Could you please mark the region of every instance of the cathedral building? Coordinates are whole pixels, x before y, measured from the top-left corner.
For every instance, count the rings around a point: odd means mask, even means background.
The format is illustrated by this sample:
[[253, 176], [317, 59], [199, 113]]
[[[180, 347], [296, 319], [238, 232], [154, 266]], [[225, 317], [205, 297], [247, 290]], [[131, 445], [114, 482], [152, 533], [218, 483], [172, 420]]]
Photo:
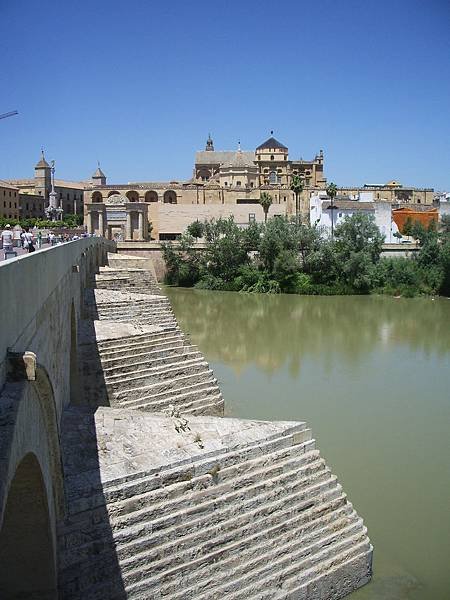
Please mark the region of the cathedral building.
[[[186, 181], [154, 182], [133, 182], [122, 184], [108, 184], [104, 173], [98, 168], [84, 192], [85, 222], [90, 232], [122, 240], [148, 240], [150, 236], [157, 240], [175, 239], [195, 220], [203, 221], [215, 218], [233, 216], [236, 223], [245, 226], [251, 221], [264, 222], [264, 214], [259, 202], [262, 192], [268, 192], [272, 197], [273, 202], [268, 216], [283, 215], [291, 216], [295, 214], [295, 198], [290, 188], [294, 175], [301, 178], [304, 188], [300, 196], [300, 210], [303, 221], [310, 221], [310, 199], [326, 189], [327, 183], [324, 173], [324, 154], [321, 149], [311, 160], [290, 160], [288, 147], [273, 137], [272, 131], [270, 137], [254, 150], [242, 150], [239, 143], [236, 150], [216, 151], [213, 140], [209, 134], [204, 150], [196, 152], [192, 178]], [[433, 204], [433, 189], [404, 188], [398, 181], [392, 181], [387, 184], [339, 188], [337, 200], [358, 202], [370, 198], [374, 201], [388, 202], [392, 204], [412, 203]]]
[[253, 151], [242, 150], [240, 146], [234, 151], [216, 151], [210, 134], [204, 150], [196, 153], [192, 179], [187, 181], [153, 182], [137, 182], [109, 185], [103, 173], [93, 181], [90, 188], [84, 191], [86, 224], [91, 231], [123, 239], [146, 239], [146, 232], [129, 224], [139, 222], [136, 216], [130, 217], [128, 227], [123, 219], [126, 211], [121, 213], [123, 217], [120, 223], [109, 223], [108, 214], [102, 204], [113, 204], [116, 210], [109, 213], [118, 215], [119, 196], [123, 206], [128, 205], [131, 211], [134, 203], [148, 204], [147, 219], [151, 226], [152, 237], [160, 240], [173, 239], [182, 233], [191, 221], [231, 216], [240, 224], [245, 225], [254, 220], [260, 222], [264, 221], [264, 214], [259, 204], [262, 191], [270, 193], [274, 201], [269, 214], [292, 215], [295, 211], [295, 199], [290, 187], [294, 175], [300, 176], [305, 184], [301, 199], [301, 211], [307, 216], [309, 209], [309, 197], [315, 190], [322, 189], [327, 184], [324, 175], [324, 158], [322, 150], [311, 160], [290, 160], [287, 147], [273, 137], [273, 131], [271, 136]]

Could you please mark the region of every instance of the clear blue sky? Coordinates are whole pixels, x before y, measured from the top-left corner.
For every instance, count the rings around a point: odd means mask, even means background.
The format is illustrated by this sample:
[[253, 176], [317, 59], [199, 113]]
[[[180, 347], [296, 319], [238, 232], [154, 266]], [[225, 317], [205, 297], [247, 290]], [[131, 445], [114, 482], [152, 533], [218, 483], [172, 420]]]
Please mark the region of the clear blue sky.
[[322, 147], [325, 153], [326, 176], [340, 185], [359, 184], [397, 179], [406, 184], [450, 190], [450, 0], [396, 0], [246, 1], [97, 1], [0, 0], [0, 114], [16, 108], [21, 115], [0, 121], [0, 178], [31, 176], [42, 145], [48, 158], [57, 160], [57, 177], [69, 179], [88, 178], [95, 169], [98, 158], [110, 182], [190, 178], [196, 150], [203, 149], [208, 132], [212, 132], [216, 149], [234, 149], [239, 138], [244, 149], [253, 149], [274, 130], [275, 136], [289, 147], [291, 158], [311, 158]]

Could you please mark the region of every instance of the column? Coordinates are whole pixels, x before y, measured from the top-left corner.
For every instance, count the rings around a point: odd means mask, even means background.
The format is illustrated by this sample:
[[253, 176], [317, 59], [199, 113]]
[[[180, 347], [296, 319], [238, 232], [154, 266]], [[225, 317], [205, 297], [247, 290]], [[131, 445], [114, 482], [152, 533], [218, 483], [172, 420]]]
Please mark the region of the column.
[[99, 232], [100, 236], [104, 237], [104, 214], [102, 210], [98, 212], [99, 216]]
[[131, 221], [131, 212], [127, 211], [126, 216], [126, 223], [125, 240], [128, 241], [132, 240]]
[[92, 214], [89, 210], [87, 213], [87, 231], [89, 234], [93, 233], [92, 228]]
[[138, 216], [138, 225], [139, 235], [138, 239], [141, 240], [145, 239], [144, 238], [143, 225], [144, 220], [142, 211], [139, 211]]

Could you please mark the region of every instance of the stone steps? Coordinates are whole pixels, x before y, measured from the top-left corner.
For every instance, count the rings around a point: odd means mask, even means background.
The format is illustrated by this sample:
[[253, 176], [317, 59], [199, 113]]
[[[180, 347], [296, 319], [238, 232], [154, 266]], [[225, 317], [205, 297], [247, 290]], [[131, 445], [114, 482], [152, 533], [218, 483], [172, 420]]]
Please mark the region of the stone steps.
[[[234, 482], [235, 491], [224, 494], [229, 486], [229, 480], [219, 484], [215, 483], [215, 476], [205, 472], [199, 480], [187, 479], [170, 484], [170, 473], [165, 473], [165, 481], [168, 477], [168, 487], [161, 482], [147, 478], [146, 485], [161, 484], [150, 491], [124, 499], [111, 500], [111, 489], [107, 497], [110, 523], [105, 523], [105, 514], [102, 507], [72, 515], [66, 525], [65, 532], [72, 551], [75, 545], [70, 535], [75, 535], [75, 541], [79, 540], [79, 529], [87, 530], [93, 527], [98, 530], [105, 526], [112, 526], [116, 531], [116, 542], [128, 543], [135, 538], [136, 530], [147, 533], [165, 530], [167, 535], [167, 526], [176, 534], [176, 527], [184, 527], [185, 519], [191, 515], [190, 532], [204, 529], [209, 520], [217, 522], [231, 516], [234, 511], [230, 501], [234, 497], [240, 498], [239, 491], [245, 489], [254, 499], [246, 496], [245, 501], [239, 502], [240, 510], [248, 506], [250, 510], [256, 506], [264, 507], [264, 498], [271, 495], [271, 485], [266, 490], [264, 481], [245, 487], [251, 474], [233, 478], [230, 474], [230, 480]], [[296, 481], [291, 484], [295, 487], [309, 485], [309, 487], [318, 486], [327, 489], [335, 480], [324, 466], [323, 461], [317, 461], [318, 453], [310, 452], [302, 456], [302, 463], [305, 470], [314, 463], [316, 472], [314, 483], [312, 477], [302, 482]], [[178, 476], [189, 477], [186, 466]], [[213, 513], [208, 513], [207, 508], [218, 503]], [[211, 471], [218, 465], [217, 458], [215, 463], [209, 462]], [[143, 485], [141, 480], [128, 489], [128, 493], [138, 485]], [[280, 475], [280, 481], [289, 477]], [[142, 502], [146, 503], [143, 509], [139, 508]], [[148, 517], [145, 522], [142, 517], [145, 513]], [[258, 464], [265, 460], [262, 456]], [[255, 470], [259, 476], [261, 470]], [[135, 510], [132, 505], [138, 505]]]
[[[178, 598], [216, 598], [223, 595], [229, 599], [231, 590], [257, 582], [265, 572], [269, 571], [272, 579], [278, 575], [280, 560], [277, 564], [271, 561], [283, 554], [289, 563], [295, 561], [297, 570], [303, 566], [319, 561], [318, 552], [324, 545], [328, 545], [328, 552], [332, 551], [330, 545], [338, 544], [339, 536], [344, 536], [343, 547], [349, 547], [357, 539], [364, 537], [364, 531], [360, 532], [361, 522], [357, 521], [344, 528], [347, 519], [333, 520], [332, 524], [313, 531], [309, 535], [302, 532], [301, 539], [296, 541], [299, 532], [293, 526], [283, 535], [277, 535], [277, 528], [267, 531], [267, 536], [255, 534], [245, 539], [238, 539], [227, 547], [213, 551], [208, 558], [214, 566], [214, 570], [205, 566], [205, 557], [194, 558], [181, 566], [167, 567], [161, 576], [145, 578], [146, 569], [139, 569], [134, 578], [128, 573], [123, 574], [126, 592], [132, 597], [139, 590], [149, 591], [156, 588], [162, 597]], [[184, 590], [179, 594], [179, 578], [183, 578]], [[306, 558], [306, 565], [299, 565], [299, 561]]]
[[159, 344], [163, 344], [171, 342], [174, 340], [186, 340], [184, 334], [177, 328], [172, 331], [163, 330], [152, 333], [145, 333], [141, 335], [136, 335], [131, 337], [117, 338], [109, 340], [98, 341], [97, 346], [101, 355], [107, 357], [110, 353], [111, 356], [125, 352], [131, 352], [137, 349], [151, 348]]
[[[182, 576], [186, 584], [197, 581], [199, 573], [192, 568], [196, 563], [202, 565], [207, 552], [211, 561], [216, 564], [216, 573], [211, 576], [217, 579], [218, 561], [227, 561], [227, 569], [235, 568], [233, 575], [237, 575], [237, 564], [242, 563], [242, 553], [250, 548], [255, 549], [260, 542], [264, 542], [264, 550], [268, 550], [268, 539], [273, 544], [287, 544], [292, 545], [298, 535], [297, 524], [294, 519], [286, 519], [287, 514], [285, 512], [280, 523], [275, 524], [269, 523], [263, 524], [260, 530], [256, 522], [253, 528], [251, 523], [247, 523], [247, 528], [242, 527], [235, 531], [230, 531], [229, 535], [224, 534], [206, 541], [200, 549], [186, 541], [186, 551], [182, 552], [176, 544], [167, 547], [167, 553], [162, 545], [144, 557], [137, 555], [129, 558], [128, 563], [120, 561], [123, 580], [127, 587], [145, 580], [146, 588], [153, 588], [157, 586], [160, 592], [172, 598], [176, 596], [177, 584], [173, 582], [166, 587], [164, 585], [165, 580], [170, 579], [173, 575]], [[302, 544], [307, 543], [308, 539], [317, 536], [317, 528], [320, 527], [320, 534], [331, 533], [331, 528], [336, 528], [347, 521], [346, 517], [339, 522], [339, 512], [337, 517], [333, 514], [328, 522], [323, 516], [302, 528]], [[212, 588], [212, 582], [208, 580], [208, 587]], [[164, 552], [163, 558], [158, 560], [159, 555]], [[182, 538], [179, 545], [183, 545], [184, 539]], [[186, 587], [182, 593], [188, 593]]]
[[[277, 499], [271, 491], [275, 485], [269, 475], [259, 482], [261, 494], [257, 497], [249, 496], [251, 489], [246, 487], [234, 492], [236, 503], [232, 503], [230, 494], [222, 494], [219, 507], [216, 502], [221, 490], [214, 486], [215, 496], [202, 505], [186, 499], [186, 505], [180, 505], [176, 511], [171, 504], [161, 500], [161, 508], [165, 503], [166, 519], [170, 529], [164, 528], [153, 518], [147, 529], [143, 526], [142, 513], [134, 511], [132, 523], [129, 519], [125, 528], [111, 507], [110, 515], [117, 555], [129, 598], [140, 597], [140, 593], [161, 593], [171, 598], [204, 597], [194, 588], [192, 596], [185, 587], [212, 573], [214, 582], [222, 582], [244, 573], [251, 572], [257, 581], [261, 576], [260, 570], [255, 576], [255, 564], [249, 571], [248, 561], [256, 561], [263, 569], [272, 558], [282, 556], [289, 564], [295, 550], [308, 554], [308, 561], [312, 562], [311, 554], [326, 546], [328, 550], [342, 538], [342, 529], [351, 519], [342, 517], [351, 514], [354, 521], [357, 517], [336, 482], [326, 469], [327, 478], [311, 477], [303, 482], [302, 496], [293, 478], [302, 479], [301, 470], [293, 469], [286, 472], [279, 487], [281, 498]], [[106, 555], [94, 556], [95, 568], [108, 571], [108, 548], [104, 548]], [[77, 563], [77, 570], [94, 568], [89, 552], [82, 554], [85, 567]], [[180, 588], [178, 577], [184, 578], [182, 596], [176, 595]], [[362, 523], [358, 520], [351, 526], [360, 531]], [[291, 494], [286, 493], [285, 483], [290, 480]], [[311, 547], [305, 545], [310, 538], [315, 541]], [[324, 469], [322, 459], [314, 463]], [[226, 569], [225, 573], [219, 573], [219, 562], [222, 569]], [[207, 503], [214, 505], [214, 511], [208, 508]], [[208, 582], [207, 589], [211, 590], [212, 582]], [[243, 552], [247, 552], [243, 566]], [[274, 550], [268, 550], [269, 541]], [[253, 478], [260, 480], [258, 472]], [[201, 488], [197, 495], [205, 494]], [[366, 536], [364, 530], [357, 535]], [[313, 462], [308, 468], [312, 472]], [[347, 544], [355, 542], [353, 537]], [[261, 557], [261, 550], [267, 553]]]
[[137, 399], [141, 399], [151, 395], [163, 392], [175, 393], [179, 386], [182, 387], [191, 384], [203, 383], [214, 379], [213, 373], [206, 362], [198, 361], [194, 365], [183, 364], [179, 367], [168, 369], [161, 372], [158, 380], [151, 383], [134, 378], [132, 382], [133, 386], [130, 388], [130, 381], [124, 380], [111, 386], [107, 385], [108, 392], [118, 401]]
[[[317, 450], [307, 425], [214, 419], [200, 414], [223, 413], [223, 399], [212, 370], [196, 346], [181, 333], [169, 302], [161, 293], [150, 271], [122, 267], [101, 269], [93, 284], [104, 289], [86, 296], [94, 318], [134, 324], [120, 331], [139, 332], [137, 325], [157, 325], [162, 329], [122, 338], [98, 340], [97, 347], [111, 406], [86, 415], [73, 409], [65, 423], [73, 432], [81, 426], [83, 448], [77, 448], [77, 436], [70, 437], [71, 458], [65, 457], [68, 516], [59, 528], [61, 597], [68, 600], [109, 600], [164, 598], [172, 600], [260, 600], [264, 599], [337, 600], [370, 578], [372, 551], [364, 525]], [[187, 422], [164, 415], [170, 405], [189, 415]], [[113, 331], [114, 325], [103, 326], [104, 336]]]
[[121, 401], [120, 407], [141, 410], [153, 410], [153, 412], [163, 412], [167, 410], [170, 405], [176, 406], [180, 413], [187, 412], [191, 412], [205, 406], [205, 401], [221, 404], [223, 400], [215, 379], [191, 387], [195, 389], [185, 388], [191, 391], [181, 393], [169, 392], [162, 396], [156, 395], [129, 401]]
[[105, 358], [100, 354], [103, 369], [105, 373], [112, 373], [116, 368], [127, 369], [149, 363], [153, 365], [153, 361], [162, 358], [186, 353], [198, 347], [191, 345], [184, 345], [183, 340], [178, 341], [162, 347], [153, 347], [149, 350], [141, 352], [136, 350], [132, 353], [121, 353], [120, 357], [112, 358]]
[[154, 368], [151, 367], [144, 370], [113, 376], [106, 381], [108, 390], [114, 391], [120, 391], [124, 393], [136, 394], [143, 390], [145, 387], [185, 375], [193, 375], [211, 372], [208, 363], [204, 360], [202, 354], [191, 359], [181, 360], [182, 357], [174, 357], [173, 361], [166, 364], [159, 365]]
[[107, 502], [114, 501], [127, 498], [161, 486], [165, 487], [174, 483], [185, 481], [185, 465], [192, 469], [188, 472], [190, 480], [194, 476], [209, 474], [219, 461], [223, 471], [227, 468], [236, 464], [249, 463], [254, 459], [258, 459], [300, 443], [304, 444], [305, 451], [314, 451], [314, 441], [311, 437], [311, 432], [305, 423], [293, 423], [287, 432], [281, 435], [277, 433], [264, 439], [238, 446], [225, 452], [214, 452], [203, 457], [194, 464], [188, 459], [185, 463], [179, 462], [175, 468], [170, 467], [165, 469], [158, 468], [148, 472], [139, 473], [133, 476], [105, 483], [103, 492]]
[[172, 547], [176, 545], [177, 550], [190, 549], [202, 543], [207, 543], [210, 547], [218, 546], [218, 540], [229, 541], [237, 537], [234, 532], [238, 529], [240, 535], [253, 533], [258, 530], [286, 523], [298, 526], [302, 521], [302, 527], [317, 519], [335, 519], [337, 514], [350, 512], [351, 508], [344, 495], [337, 490], [323, 496], [323, 502], [312, 507], [309, 501], [298, 501], [295, 495], [288, 496], [282, 501], [268, 503], [237, 517], [230, 511], [227, 519], [212, 523], [207, 527], [194, 527], [194, 533], [189, 528], [189, 534], [183, 537], [180, 529], [184, 528], [183, 523], [169, 531], [154, 532], [149, 536], [141, 536], [136, 540], [121, 545], [117, 552], [123, 572], [135, 569], [138, 564], [145, 565], [151, 552], [158, 550], [158, 554], [169, 556]]
[[150, 402], [139, 404], [134, 407], [137, 410], [141, 410], [156, 413], [166, 412], [173, 406], [175, 406], [180, 415], [188, 415], [192, 416], [211, 415], [223, 416], [224, 410], [224, 401], [222, 395], [218, 393], [194, 401], [184, 402], [176, 404], [172, 401], [157, 405]]
[[[119, 359], [114, 359], [117, 364], [109, 366], [104, 366], [104, 361], [102, 360], [103, 371], [105, 375], [105, 380], [112, 381], [116, 378], [125, 374], [128, 376], [145, 372], [150, 369], [154, 369], [160, 366], [168, 366], [176, 362], [202, 357], [204, 356], [198, 350], [196, 346], [181, 346], [173, 347], [163, 350], [155, 350], [150, 353], [132, 356], [122, 360], [119, 364]], [[136, 358], [141, 358], [136, 363]]]
[[[204, 477], [202, 485], [207, 482], [211, 485], [216, 484], [211, 477], [211, 472], [220, 464], [220, 481], [224, 482], [235, 474], [245, 473], [277, 458], [289, 455], [291, 451], [299, 451], [304, 454], [308, 453], [306, 460], [313, 460], [317, 458], [318, 452], [314, 450], [314, 441], [311, 437], [311, 432], [304, 423], [299, 423], [290, 428], [287, 434], [282, 435], [276, 434], [265, 439], [239, 446], [227, 451], [214, 451], [201, 456], [194, 464], [191, 460], [179, 461], [174, 465], [170, 465], [164, 468], [159, 467], [147, 472], [138, 473], [119, 479], [104, 482], [102, 487], [101, 502], [111, 503], [122, 502], [134, 497], [164, 489], [170, 486], [179, 484], [181, 488], [174, 488], [174, 495], [180, 489], [184, 492], [185, 485], [189, 491], [192, 487], [191, 480], [195, 477]], [[75, 503], [73, 507], [77, 513], [83, 512], [84, 508]], [[89, 497], [94, 499], [90, 490]], [[89, 504], [90, 509], [96, 504]], [[75, 415], [72, 419], [78, 420]]]

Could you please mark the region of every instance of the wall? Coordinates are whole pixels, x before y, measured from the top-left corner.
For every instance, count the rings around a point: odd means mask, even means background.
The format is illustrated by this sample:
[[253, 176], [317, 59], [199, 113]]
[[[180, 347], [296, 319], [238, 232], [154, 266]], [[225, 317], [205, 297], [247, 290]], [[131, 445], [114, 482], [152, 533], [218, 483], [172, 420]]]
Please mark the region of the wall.
[[[23, 497], [33, 495], [29, 480], [20, 481], [11, 488], [22, 465], [34, 460], [33, 476], [36, 482], [41, 482], [41, 497], [49, 522], [49, 541], [48, 556], [56, 561], [56, 522], [64, 510], [64, 501], [59, 440], [62, 409], [72, 401], [78, 377], [76, 339], [82, 297], [87, 280], [100, 265], [105, 264], [107, 251], [115, 248], [114, 243], [98, 238], [85, 238], [3, 262], [0, 266], [0, 538], [0, 544], [12, 545], [14, 541], [8, 533], [8, 523], [17, 522], [17, 516], [12, 513], [15, 507], [8, 503], [9, 510], [5, 512], [10, 488]], [[10, 597], [10, 585], [20, 585], [20, 581], [6, 581], [3, 572], [0, 576], [0, 597]], [[34, 532], [25, 532], [17, 537], [17, 546], [12, 549], [10, 556], [25, 556], [20, 547]], [[15, 501], [16, 508], [23, 512], [26, 503]], [[56, 565], [49, 565], [49, 573], [56, 573]], [[14, 565], [2, 564], [5, 572]], [[27, 520], [28, 515], [22, 514], [22, 521], [32, 523]], [[41, 535], [46, 534], [42, 524]], [[20, 593], [27, 591], [21, 588]]]

